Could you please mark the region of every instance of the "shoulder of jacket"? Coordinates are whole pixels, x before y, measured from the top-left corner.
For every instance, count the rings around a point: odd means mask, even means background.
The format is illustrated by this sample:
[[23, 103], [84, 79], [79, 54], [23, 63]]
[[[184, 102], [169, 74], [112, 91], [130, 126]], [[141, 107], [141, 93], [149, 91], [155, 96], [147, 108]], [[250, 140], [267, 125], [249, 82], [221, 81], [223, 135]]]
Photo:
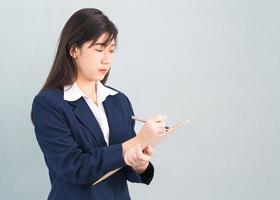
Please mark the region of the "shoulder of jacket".
[[39, 102], [50, 105], [55, 106], [60, 106], [63, 101], [63, 91], [56, 89], [46, 89], [41, 91], [35, 96], [33, 100], [33, 104], [39, 101]]

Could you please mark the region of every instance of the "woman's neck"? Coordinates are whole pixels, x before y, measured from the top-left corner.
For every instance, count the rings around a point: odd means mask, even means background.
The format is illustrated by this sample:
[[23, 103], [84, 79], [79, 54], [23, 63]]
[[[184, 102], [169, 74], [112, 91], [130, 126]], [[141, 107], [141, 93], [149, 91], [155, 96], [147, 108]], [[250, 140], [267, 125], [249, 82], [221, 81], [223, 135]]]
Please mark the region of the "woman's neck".
[[96, 103], [96, 85], [97, 87], [96, 81], [90, 81], [86, 80], [78, 79], [77, 78], [76, 83], [80, 89], [84, 94], [88, 96]]

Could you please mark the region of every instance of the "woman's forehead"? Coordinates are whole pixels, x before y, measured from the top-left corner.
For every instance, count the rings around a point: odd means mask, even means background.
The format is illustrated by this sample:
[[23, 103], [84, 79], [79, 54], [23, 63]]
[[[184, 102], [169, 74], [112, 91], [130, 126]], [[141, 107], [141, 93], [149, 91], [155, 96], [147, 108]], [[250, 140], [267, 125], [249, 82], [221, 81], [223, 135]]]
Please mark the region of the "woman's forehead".
[[95, 45], [109, 46], [113, 46], [117, 44], [115, 44], [115, 39], [111, 37], [113, 37], [114, 36], [107, 34], [109, 33], [103, 33], [96, 41], [94, 44]]

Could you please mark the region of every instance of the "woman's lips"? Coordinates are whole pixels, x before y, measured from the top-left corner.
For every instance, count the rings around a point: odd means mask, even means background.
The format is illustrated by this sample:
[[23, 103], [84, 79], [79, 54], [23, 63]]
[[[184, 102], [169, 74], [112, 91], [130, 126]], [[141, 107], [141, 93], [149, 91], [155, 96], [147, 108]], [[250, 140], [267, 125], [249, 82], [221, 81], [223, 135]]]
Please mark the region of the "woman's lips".
[[99, 69], [99, 72], [104, 73], [108, 72], [107, 71], [107, 69]]

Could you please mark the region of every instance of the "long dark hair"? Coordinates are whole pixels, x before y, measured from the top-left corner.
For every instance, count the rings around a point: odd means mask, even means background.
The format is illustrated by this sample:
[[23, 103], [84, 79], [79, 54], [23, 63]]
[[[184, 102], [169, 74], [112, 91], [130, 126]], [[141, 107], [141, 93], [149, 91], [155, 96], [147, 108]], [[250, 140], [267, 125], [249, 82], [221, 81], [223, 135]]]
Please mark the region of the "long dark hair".
[[[76, 47], [80, 48], [85, 42], [92, 41], [92, 45], [97, 41], [102, 34], [106, 33], [106, 39], [102, 45], [107, 46], [113, 39], [117, 44], [117, 39], [118, 31], [116, 27], [103, 12], [97, 9], [93, 8], [85, 8], [79, 10], [72, 15], [68, 20], [65, 25], [60, 35], [59, 41], [55, 58], [46, 81], [40, 91], [47, 89], [56, 89], [63, 90], [65, 85], [72, 85], [76, 81], [77, 77], [77, 67], [74, 59], [70, 54], [70, 49]], [[101, 82], [105, 84], [107, 80], [109, 75], [110, 70]], [[32, 112], [31, 114], [31, 121], [32, 119]]]
[[[118, 31], [115, 25], [104, 15], [102, 11], [92, 8], [86, 8], [77, 11], [71, 16], [65, 25], [61, 33], [57, 51], [53, 64], [47, 79], [42, 89], [41, 90], [54, 88], [62, 90], [65, 85], [69, 85], [74, 83], [77, 77], [77, 67], [74, 60], [70, 54], [71, 47], [81, 47], [85, 42], [92, 41], [93, 45], [103, 33], [107, 33], [107, 38], [103, 45], [107, 46], [113, 39], [117, 42], [117, 37]], [[109, 73], [109, 71], [101, 82], [104, 84], [106, 83]]]

